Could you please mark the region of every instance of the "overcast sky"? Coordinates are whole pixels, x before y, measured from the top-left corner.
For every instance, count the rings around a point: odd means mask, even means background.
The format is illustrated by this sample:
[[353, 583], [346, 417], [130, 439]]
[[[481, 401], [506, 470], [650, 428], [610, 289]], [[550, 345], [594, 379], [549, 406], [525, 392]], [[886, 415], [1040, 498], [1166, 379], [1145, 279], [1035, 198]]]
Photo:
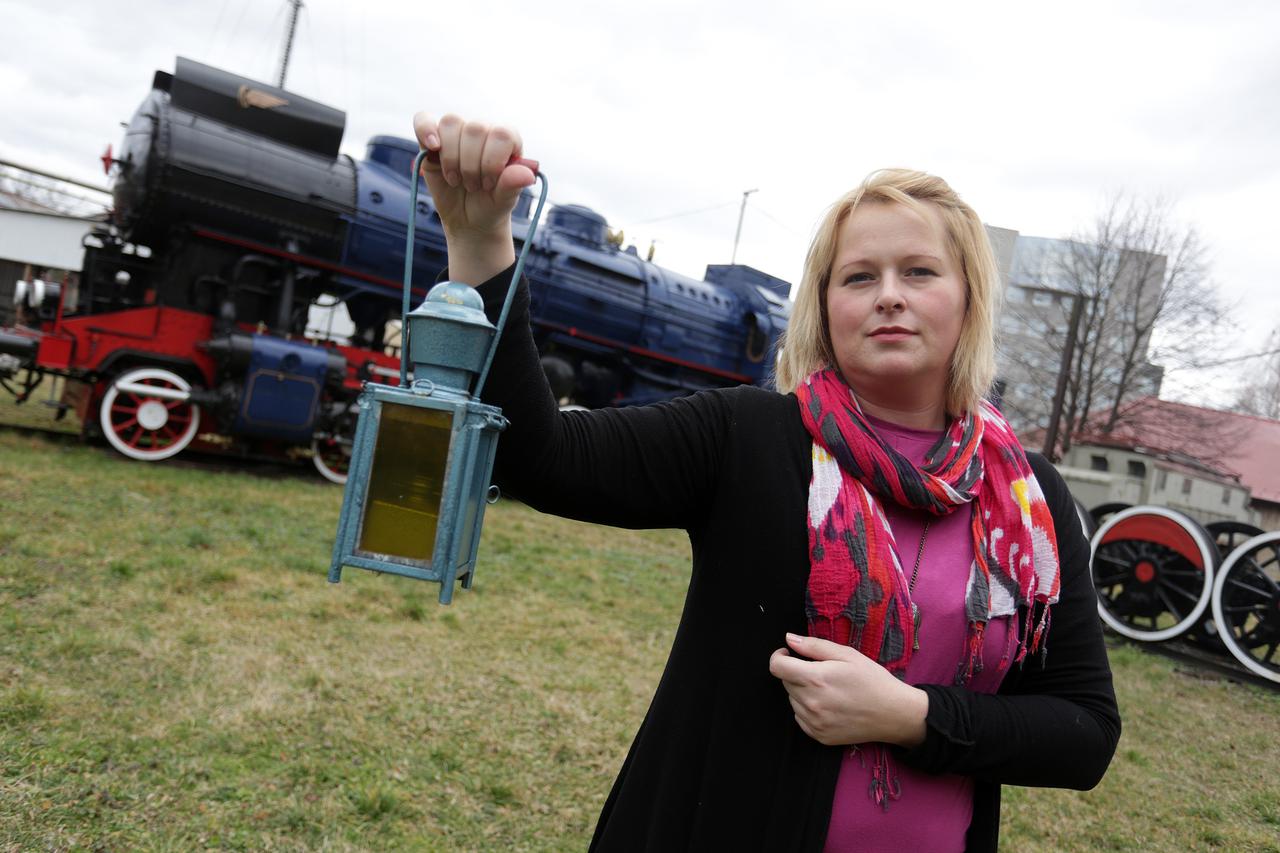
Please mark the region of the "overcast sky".
[[[729, 262], [742, 191], [752, 189], [737, 260], [797, 282], [810, 230], [825, 206], [873, 169], [894, 165], [922, 169], [944, 176], [990, 224], [1038, 236], [1063, 237], [1085, 226], [1106, 195], [1120, 190], [1175, 199], [1179, 216], [1199, 229], [1212, 251], [1214, 279], [1228, 300], [1242, 304], [1239, 332], [1224, 342], [1205, 342], [1225, 355], [1260, 350], [1280, 314], [1280, 2], [867, 3], [861, 2], [672, 2], [410, 3], [393, 0], [306, 0], [286, 87], [347, 112], [344, 150], [359, 158], [370, 135], [408, 135], [415, 110], [450, 111], [516, 125], [552, 181], [552, 201], [589, 204], [644, 250], [656, 238], [658, 263], [700, 278], [705, 264]], [[276, 79], [287, 16], [285, 0], [57, 0], [0, 0], [9, 47], [0, 59], [0, 158], [100, 183], [105, 181], [98, 158], [146, 94], [155, 69], [172, 71], [178, 54], [270, 83]], [[1237, 366], [1217, 378], [1169, 376], [1169, 390], [1186, 396], [1205, 383], [1235, 381]]]

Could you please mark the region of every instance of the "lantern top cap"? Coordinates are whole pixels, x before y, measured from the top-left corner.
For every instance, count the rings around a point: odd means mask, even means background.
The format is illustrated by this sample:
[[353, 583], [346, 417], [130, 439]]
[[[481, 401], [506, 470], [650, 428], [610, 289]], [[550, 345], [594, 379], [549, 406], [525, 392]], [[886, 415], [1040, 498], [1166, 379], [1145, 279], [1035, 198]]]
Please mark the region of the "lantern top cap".
[[473, 287], [462, 283], [445, 281], [435, 285], [429, 292], [425, 300], [410, 315], [438, 317], [463, 321], [479, 325], [490, 326], [484, 312], [484, 303], [482, 298]]

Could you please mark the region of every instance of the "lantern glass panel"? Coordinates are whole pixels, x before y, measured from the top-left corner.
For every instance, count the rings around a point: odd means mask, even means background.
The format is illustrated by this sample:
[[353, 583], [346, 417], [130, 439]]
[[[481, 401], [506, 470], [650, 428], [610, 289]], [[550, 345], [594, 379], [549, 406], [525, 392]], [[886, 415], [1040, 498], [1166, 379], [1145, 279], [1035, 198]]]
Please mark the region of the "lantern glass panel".
[[381, 407], [378, 435], [374, 450], [358, 550], [429, 563], [434, 551], [441, 498], [450, 444], [453, 415], [448, 411], [385, 402]]

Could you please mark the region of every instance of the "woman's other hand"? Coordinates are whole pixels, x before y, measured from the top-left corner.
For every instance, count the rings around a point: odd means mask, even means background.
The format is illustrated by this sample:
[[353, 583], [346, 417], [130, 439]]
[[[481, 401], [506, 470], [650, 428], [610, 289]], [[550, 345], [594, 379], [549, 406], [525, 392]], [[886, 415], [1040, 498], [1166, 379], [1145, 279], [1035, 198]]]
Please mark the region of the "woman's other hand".
[[806, 734], [824, 745], [836, 745], [881, 742], [911, 747], [924, 741], [928, 698], [925, 692], [902, 682], [887, 670], [853, 648], [816, 638], [787, 634], [786, 639], [791, 651], [808, 659], [802, 660], [792, 655], [788, 648], [780, 648], [772, 654], [769, 664], [770, 673], [781, 680], [788, 694], [797, 722]]
[[522, 154], [522, 140], [512, 128], [465, 120], [450, 113], [438, 120], [423, 111], [414, 116], [414, 131], [420, 146], [439, 155], [438, 163], [423, 161], [422, 172], [442, 221], [448, 247], [450, 280], [479, 285], [515, 262], [510, 219], [521, 190], [535, 182], [534, 172], [522, 165], [508, 165], [511, 158]]

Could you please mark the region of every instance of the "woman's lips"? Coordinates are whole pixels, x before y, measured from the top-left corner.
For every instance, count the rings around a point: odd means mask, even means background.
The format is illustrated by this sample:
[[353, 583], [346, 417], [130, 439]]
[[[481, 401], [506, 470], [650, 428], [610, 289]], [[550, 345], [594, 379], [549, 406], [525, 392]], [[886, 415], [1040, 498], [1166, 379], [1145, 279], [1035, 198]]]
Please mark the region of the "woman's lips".
[[873, 331], [870, 336], [882, 341], [887, 342], [905, 340], [915, 335], [915, 333], [907, 329], [899, 327], [885, 327]]

